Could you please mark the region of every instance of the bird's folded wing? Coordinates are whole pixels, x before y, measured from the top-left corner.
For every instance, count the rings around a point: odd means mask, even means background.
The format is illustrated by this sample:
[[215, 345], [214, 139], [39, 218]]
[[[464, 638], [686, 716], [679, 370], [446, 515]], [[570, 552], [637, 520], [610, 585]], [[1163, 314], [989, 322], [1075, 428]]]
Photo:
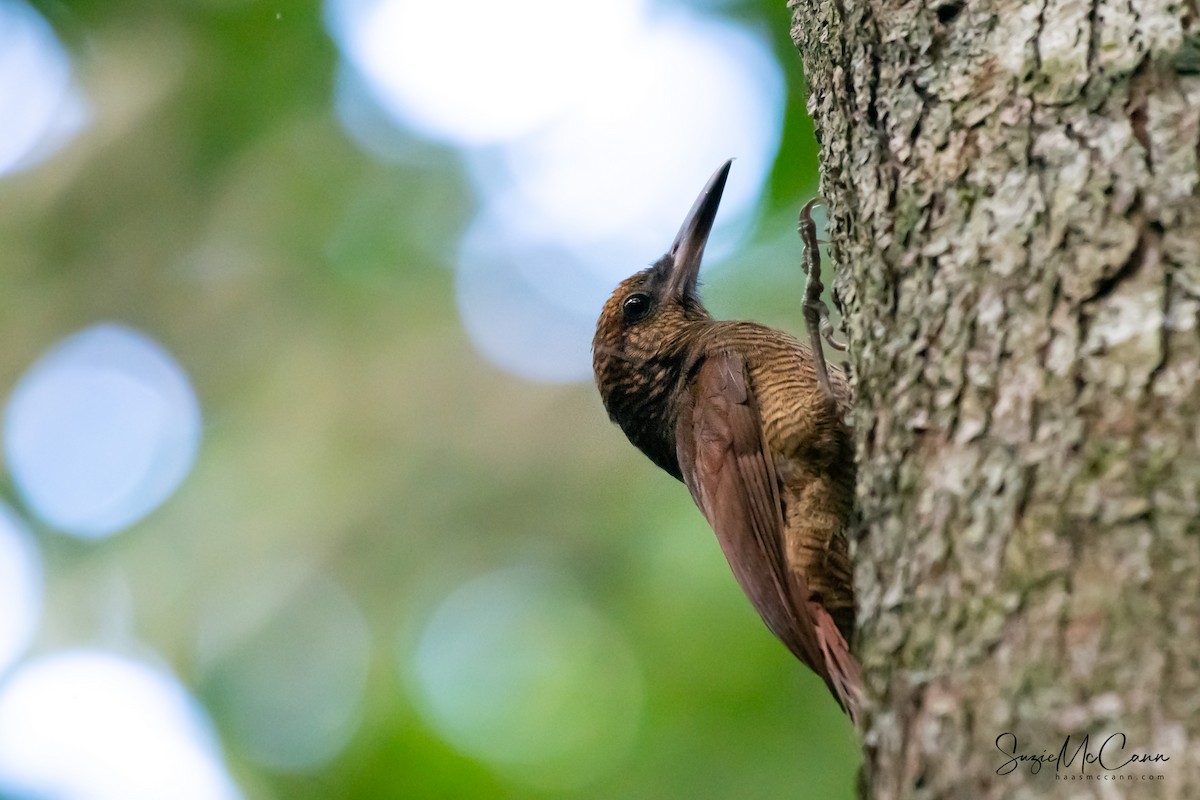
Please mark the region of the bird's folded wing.
[[765, 439], [742, 355], [731, 352], [707, 356], [694, 373], [677, 422], [676, 435], [678, 459], [684, 480], [696, 502], [714, 530], [725, 555], [740, 585], [769, 627], [797, 657], [825, 678], [824, 657], [806, 601], [808, 593], [801, 577], [787, 569], [782, 540], [784, 523], [776, 468]]

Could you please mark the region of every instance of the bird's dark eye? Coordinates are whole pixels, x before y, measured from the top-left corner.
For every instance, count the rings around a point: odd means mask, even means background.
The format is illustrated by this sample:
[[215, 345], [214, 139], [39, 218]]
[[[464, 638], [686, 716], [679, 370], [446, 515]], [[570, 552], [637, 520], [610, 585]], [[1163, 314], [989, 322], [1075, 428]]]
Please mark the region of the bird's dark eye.
[[627, 323], [631, 323], [639, 321], [647, 315], [651, 309], [652, 305], [651, 297], [644, 293], [638, 292], [627, 297], [622, 304], [624, 318]]

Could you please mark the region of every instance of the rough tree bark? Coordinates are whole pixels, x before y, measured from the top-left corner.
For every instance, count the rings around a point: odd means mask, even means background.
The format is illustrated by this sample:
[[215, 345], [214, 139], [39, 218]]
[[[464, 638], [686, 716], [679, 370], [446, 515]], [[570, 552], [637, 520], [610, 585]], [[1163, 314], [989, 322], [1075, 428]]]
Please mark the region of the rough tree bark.
[[[861, 525], [856, 546], [860, 651], [872, 706], [864, 726], [867, 795], [874, 798], [1195, 797], [1200, 789], [1200, 230], [1200, 14], [1194, 0], [793, 0], [793, 35], [804, 61], [822, 156], [822, 190], [830, 202], [832, 253], [856, 383]], [[1111, 733], [1126, 734], [1105, 748], [1108, 767], [1137, 752], [1171, 759], [1108, 771], [1093, 762], [1082, 765], [1090, 780], [1057, 781], [1055, 764], [1020, 763], [1009, 775], [996, 738], [1012, 732], [1018, 753], [1057, 755], [1070, 735], [1069, 759], [1087, 734], [1092, 756]], [[1081, 775], [1078, 756], [1058, 775]], [[1127, 776], [1163, 775], [1153, 786]]]

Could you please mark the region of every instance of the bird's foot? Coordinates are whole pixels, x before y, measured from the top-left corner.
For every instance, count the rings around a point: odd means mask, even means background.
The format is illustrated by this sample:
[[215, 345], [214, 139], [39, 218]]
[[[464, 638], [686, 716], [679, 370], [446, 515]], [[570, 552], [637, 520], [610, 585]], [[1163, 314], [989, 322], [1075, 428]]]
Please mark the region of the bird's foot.
[[824, 287], [821, 278], [819, 244], [823, 241], [817, 238], [816, 225], [811, 216], [812, 207], [825, 201], [817, 196], [804, 205], [799, 216], [798, 229], [803, 245], [802, 266], [806, 276], [806, 286], [804, 295], [803, 314], [809, 333], [819, 381], [830, 400], [835, 400], [829, 378], [822, 342], [822, 338], [834, 349], [846, 351], [846, 345], [833, 339], [833, 326], [829, 320], [829, 308], [822, 298]]

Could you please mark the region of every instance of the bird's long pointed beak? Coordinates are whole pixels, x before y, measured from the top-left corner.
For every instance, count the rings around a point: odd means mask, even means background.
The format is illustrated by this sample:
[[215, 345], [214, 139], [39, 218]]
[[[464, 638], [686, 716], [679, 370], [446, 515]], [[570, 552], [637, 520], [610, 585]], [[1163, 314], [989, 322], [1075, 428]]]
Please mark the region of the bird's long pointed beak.
[[708, 237], [711, 232], [732, 162], [731, 158], [719, 167], [702, 190], [684, 221], [668, 253], [671, 260], [671, 271], [667, 297], [681, 297], [685, 294], [695, 292], [699, 269]]

